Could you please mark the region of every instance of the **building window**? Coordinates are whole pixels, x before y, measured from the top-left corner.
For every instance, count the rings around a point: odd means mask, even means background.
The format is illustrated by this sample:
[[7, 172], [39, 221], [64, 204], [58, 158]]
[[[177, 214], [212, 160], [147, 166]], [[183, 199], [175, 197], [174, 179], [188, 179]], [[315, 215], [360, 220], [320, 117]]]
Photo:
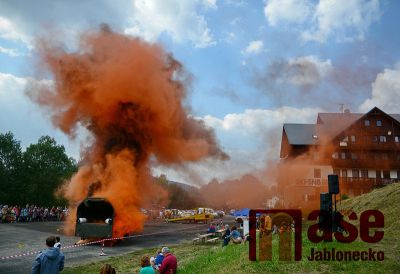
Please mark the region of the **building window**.
[[364, 120], [364, 125], [366, 126], [370, 126], [370, 120]]
[[338, 159], [339, 157], [339, 153], [338, 152], [334, 152], [332, 155], [333, 160], [334, 159]]
[[352, 152], [351, 155], [351, 159], [353, 160], [357, 160], [357, 154]]
[[315, 168], [314, 171], [314, 178], [321, 178], [321, 169], [317, 168]]
[[361, 171], [361, 177], [364, 178], [368, 178], [368, 170], [364, 169], [362, 170]]
[[386, 143], [386, 136], [379, 136], [379, 141], [382, 143]]
[[396, 143], [399, 143], [399, 136], [395, 136], [394, 139]]
[[354, 143], [356, 142], [356, 136], [351, 136], [351, 142]]
[[386, 153], [382, 153], [382, 160], [388, 160], [388, 154]]
[[352, 177], [355, 178], [359, 178], [359, 170], [357, 169], [353, 169], [352, 172]]
[[382, 125], [382, 121], [381, 120], [377, 120], [376, 122], [376, 126], [381, 127]]
[[341, 152], [341, 159], [346, 159], [346, 153], [345, 152]]
[[378, 136], [372, 136], [372, 141], [375, 143], [379, 142], [378, 141]]
[[397, 170], [397, 179], [400, 179], [400, 170]]
[[379, 178], [380, 180], [381, 176], [381, 171], [380, 170], [376, 170], [376, 178]]
[[347, 177], [347, 170], [346, 169], [342, 169], [342, 177]]

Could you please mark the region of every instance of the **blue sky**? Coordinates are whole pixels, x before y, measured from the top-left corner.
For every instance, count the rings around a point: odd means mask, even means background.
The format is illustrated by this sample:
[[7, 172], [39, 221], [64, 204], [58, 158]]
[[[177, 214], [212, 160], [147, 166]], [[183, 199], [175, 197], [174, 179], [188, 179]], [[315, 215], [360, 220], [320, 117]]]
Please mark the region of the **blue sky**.
[[193, 114], [215, 130], [220, 144], [231, 156], [231, 161], [221, 162], [210, 159], [194, 164], [170, 168], [156, 166], [153, 170], [156, 175], [163, 172], [173, 179], [201, 185], [214, 177], [221, 179], [237, 177], [247, 172], [257, 173], [268, 167], [269, 160], [275, 161], [279, 159], [280, 136], [283, 122], [315, 123], [318, 111], [337, 112], [341, 103], [354, 112], [366, 112], [375, 105], [390, 113], [399, 113], [400, 91], [400, 36], [398, 15], [400, 11], [400, 1], [356, 0], [327, 0], [311, 1], [289, 0], [248, 1], [240, 0], [182, 0], [82, 1], [0, 1], [0, 132], [12, 131], [25, 147], [46, 133], [64, 145], [71, 156], [79, 159], [79, 147], [86, 145], [84, 135], [72, 141], [52, 126], [48, 116], [24, 96], [24, 89], [27, 79], [42, 80], [36, 78], [34, 62], [35, 37], [50, 30], [61, 38], [72, 50], [79, 34], [107, 22], [115, 31], [142, 38], [152, 43], [161, 43], [194, 77], [186, 102], [190, 106]]

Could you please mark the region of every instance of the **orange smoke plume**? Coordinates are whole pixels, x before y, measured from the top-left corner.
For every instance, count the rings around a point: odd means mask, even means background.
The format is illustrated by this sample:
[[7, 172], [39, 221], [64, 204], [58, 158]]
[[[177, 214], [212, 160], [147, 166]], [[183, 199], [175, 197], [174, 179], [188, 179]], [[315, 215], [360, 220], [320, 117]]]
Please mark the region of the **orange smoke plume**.
[[89, 195], [107, 198], [115, 209], [114, 235], [118, 236], [142, 229], [144, 219], [139, 209], [144, 205], [160, 200], [161, 190], [155, 188], [150, 173], [149, 160], [152, 156], [160, 163], [167, 165], [199, 160], [205, 157], [213, 156], [223, 159], [227, 157], [218, 147], [212, 131], [206, 128], [202, 122], [191, 117], [183, 104], [186, 94], [185, 72], [180, 63], [156, 44], [149, 44], [141, 40], [112, 32], [105, 26], [101, 31], [85, 33], [81, 38], [79, 49], [74, 53], [57, 46], [50, 38], [38, 40], [38, 59], [53, 76], [54, 84], [53, 88], [31, 87], [28, 91], [29, 96], [37, 103], [49, 109], [54, 125], [73, 138], [79, 124], [85, 127], [94, 136], [93, 141], [83, 155], [84, 160], [78, 171], [64, 187], [64, 195], [69, 201], [72, 213], [68, 223], [70, 230], [75, 222], [76, 206]]

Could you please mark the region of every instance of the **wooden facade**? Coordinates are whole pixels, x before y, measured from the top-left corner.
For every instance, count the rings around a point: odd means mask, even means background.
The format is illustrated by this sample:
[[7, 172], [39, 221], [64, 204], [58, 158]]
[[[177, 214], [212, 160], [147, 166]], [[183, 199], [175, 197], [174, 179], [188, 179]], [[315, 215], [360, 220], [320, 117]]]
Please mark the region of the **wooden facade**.
[[[372, 188], [400, 180], [400, 114], [387, 114], [376, 107], [364, 114], [347, 112], [343, 113], [318, 113], [317, 124], [285, 124], [283, 128], [281, 148], [281, 173], [295, 166], [302, 167], [303, 171], [293, 173], [294, 177], [291, 181], [287, 179], [278, 180], [280, 191], [291, 193], [294, 186], [299, 187], [313, 187], [317, 189], [308, 191], [309, 195], [301, 199], [291, 194], [289, 200], [312, 200], [317, 198], [319, 192], [327, 191], [327, 175], [334, 173], [340, 176], [341, 193], [351, 196], [369, 192]], [[296, 192], [301, 192], [298, 188]]]

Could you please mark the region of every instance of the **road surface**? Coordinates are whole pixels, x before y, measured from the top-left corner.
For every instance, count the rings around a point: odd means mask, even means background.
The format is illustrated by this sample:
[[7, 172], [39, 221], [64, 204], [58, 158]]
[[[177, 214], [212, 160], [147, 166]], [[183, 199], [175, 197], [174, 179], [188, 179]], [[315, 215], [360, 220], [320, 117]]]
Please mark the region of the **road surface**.
[[[104, 252], [109, 256], [99, 256], [101, 249], [101, 245], [92, 245], [70, 248], [62, 250], [65, 255], [65, 266], [67, 267], [104, 259], [110, 256], [114, 256], [128, 253], [145, 248], [154, 248], [166, 245], [180, 243], [194, 238], [196, 234], [206, 232], [208, 226], [204, 224], [188, 224], [164, 223], [152, 221], [146, 223], [143, 232], [123, 241], [116, 246], [112, 247], [105, 247]], [[80, 239], [76, 237], [62, 235], [61, 222], [35, 222], [33, 223], [22, 223], [4, 224], [0, 223], [0, 257], [26, 253], [45, 249], [45, 239], [51, 235], [60, 235], [62, 247], [71, 246]], [[16, 274], [23, 273], [30, 273], [32, 263], [37, 255], [30, 255], [20, 257], [0, 260], [0, 273]], [[232, 222], [232, 218], [229, 218], [223, 221]]]

